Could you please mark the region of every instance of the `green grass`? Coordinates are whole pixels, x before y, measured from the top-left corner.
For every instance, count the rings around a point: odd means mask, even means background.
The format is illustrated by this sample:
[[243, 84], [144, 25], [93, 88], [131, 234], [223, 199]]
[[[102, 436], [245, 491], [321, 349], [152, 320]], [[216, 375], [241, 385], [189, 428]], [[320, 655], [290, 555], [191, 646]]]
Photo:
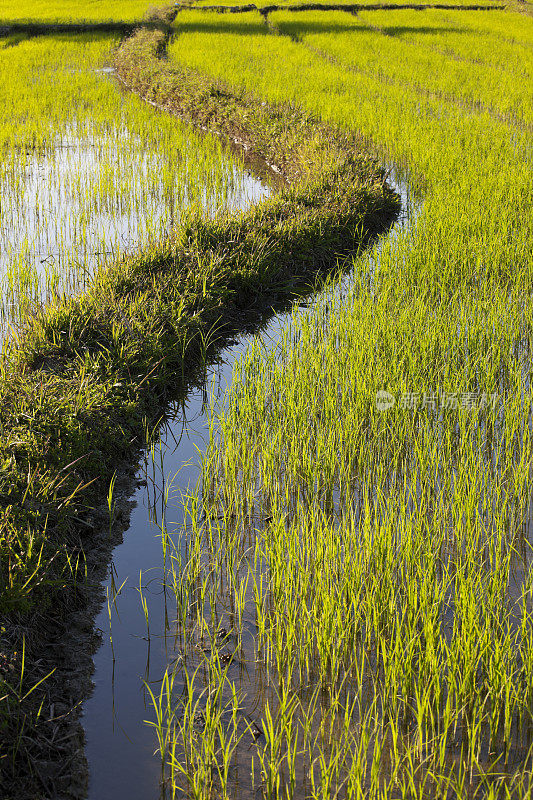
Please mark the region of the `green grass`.
[[206, 215], [236, 205], [245, 191], [243, 172], [237, 160], [223, 153], [219, 141], [209, 141], [121, 90], [111, 78], [97, 71], [112, 59], [119, 40], [100, 34], [42, 36], [15, 43], [10, 39], [0, 50], [0, 79], [3, 101], [0, 113], [0, 193], [2, 197], [0, 224], [0, 336], [9, 338], [9, 326], [20, 324], [27, 314], [56, 297], [82, 290], [97, 270], [113, 260], [159, 242], [182, 217], [201, 208]]
[[[386, 243], [377, 263], [369, 254], [355, 259], [351, 290], [341, 295], [333, 290], [313, 311], [295, 319], [274, 355], [257, 345], [240, 361], [225, 409], [214, 410], [212, 439], [197, 492], [186, 501], [187, 524], [167, 546], [168, 584], [174, 588], [182, 661], [170, 668], [155, 704], [162, 756], [176, 796], [243, 796], [259, 790], [267, 797], [526, 797], [531, 792], [532, 630], [530, 531], [531, 420], [532, 158], [530, 134], [524, 127], [530, 112], [529, 82], [517, 79], [507, 99], [492, 71], [499, 52], [528, 49], [533, 23], [528, 17], [496, 12], [451, 14], [451, 45], [434, 12], [393, 18], [367, 15], [349, 23], [333, 14], [273, 15], [270, 31], [258, 16], [234, 19], [189, 11], [178, 14], [170, 51], [173, 62], [224, 79], [269, 101], [297, 103], [328, 122], [365, 135], [410, 176], [411, 187], [424, 194], [423, 207], [412, 227]], [[456, 77], [467, 47], [477, 83]], [[388, 411], [379, 410], [375, 398], [384, 390], [396, 401]], [[458, 62], [451, 52], [461, 29], [464, 45]], [[181, 696], [170, 688], [185, 681], [187, 689]]]
[[142, 20], [146, 12], [152, 5], [146, 0], [83, 0], [83, 2], [68, 0], [51, 0], [47, 3], [42, 0], [25, 0], [21, 2], [13, 0], [2, 0], [0, 7], [0, 22], [26, 21], [53, 22], [85, 21], [92, 22], [122, 21], [129, 22]]
[[[348, 254], [361, 249], [390, 224], [398, 208], [397, 196], [385, 185], [383, 173], [357, 137], [320, 123], [316, 118], [289, 107], [274, 108], [192, 72], [172, 68], [158, 57], [165, 40], [163, 32], [145, 29], [126, 42], [114, 62], [124, 85], [190, 120], [245, 139], [257, 153], [275, 161], [292, 184], [246, 213], [220, 213], [210, 218], [189, 208], [167, 236], [157, 239], [97, 271], [82, 293], [61, 296], [27, 319], [7, 345], [0, 366], [0, 403], [3, 409], [0, 443], [0, 495], [3, 507], [0, 547], [0, 605], [5, 626], [1, 638], [20, 653], [24, 627], [37, 605], [41, 614], [66, 615], [80, 582], [84, 582], [85, 549], [92, 547], [92, 507], [106, 497], [117, 467], [132, 462], [149, 420], [159, 419], [169, 400], [187, 388], [227, 335], [258, 322], [258, 318], [297, 294], [307, 292], [330, 271], [342, 268]], [[31, 774], [31, 757], [25, 760], [25, 744], [38, 734], [41, 691], [28, 692], [43, 676], [35, 664], [19, 685], [5, 684], [2, 721], [10, 735], [9, 768], [12, 780]], [[175, 147], [181, 124], [155, 111], [151, 124], [138, 99], [129, 95], [115, 108], [138, 128], [138, 140], [162, 147], [163, 154]], [[205, 158], [191, 147], [195, 180], [204, 191], [221, 149], [210, 139], [205, 144]], [[95, 107], [94, 82], [89, 78], [83, 96], [89, 109]], [[115, 102], [116, 89], [109, 85], [106, 106], [95, 113], [98, 121]], [[52, 151], [54, 141], [44, 119], [39, 121], [46, 146]], [[187, 174], [164, 164], [163, 177], [183, 179]], [[113, 176], [106, 195], [110, 203], [119, 177]], [[117, 142], [116, 116], [106, 133]], [[65, 53], [63, 48], [47, 51], [44, 39], [39, 52]], [[68, 107], [68, 97], [58, 98], [60, 110]], [[38, 632], [32, 631], [33, 653]], [[68, 45], [71, 58], [77, 45]], [[87, 203], [95, 202], [91, 189]]]

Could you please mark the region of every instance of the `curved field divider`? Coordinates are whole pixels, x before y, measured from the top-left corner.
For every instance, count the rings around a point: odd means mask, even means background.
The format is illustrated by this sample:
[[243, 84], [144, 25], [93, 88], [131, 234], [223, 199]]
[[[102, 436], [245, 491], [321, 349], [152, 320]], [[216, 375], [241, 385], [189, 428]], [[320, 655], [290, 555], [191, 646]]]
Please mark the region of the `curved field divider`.
[[170, 399], [181, 394], [226, 336], [258, 323], [267, 312], [311, 288], [320, 276], [338, 267], [348, 255], [364, 247], [390, 225], [399, 208], [398, 196], [386, 185], [384, 173], [359, 140], [289, 106], [276, 107], [260, 103], [249, 95], [232, 93], [219, 82], [204, 78], [191, 70], [173, 69], [159, 57], [165, 50], [167, 31], [143, 28], [121, 46], [114, 66], [123, 84], [200, 126], [232, 136], [279, 170], [288, 186], [245, 213], [218, 216], [211, 220], [194, 219], [176, 230], [172, 240], [108, 267], [84, 294], [56, 302], [30, 321], [5, 352], [1, 365], [0, 497], [2, 520], [0, 544], [0, 608], [2, 612], [2, 646], [16, 679], [0, 680], [3, 699], [1, 726], [13, 777], [29, 767], [20, 760], [21, 726], [30, 738], [38, 727], [42, 701], [40, 681], [47, 677], [35, 662], [51, 619], [64, 621], [93, 590], [85, 575], [86, 552], [95, 540], [93, 509], [104, 500], [117, 468], [132, 464], [148, 420], [158, 419]]

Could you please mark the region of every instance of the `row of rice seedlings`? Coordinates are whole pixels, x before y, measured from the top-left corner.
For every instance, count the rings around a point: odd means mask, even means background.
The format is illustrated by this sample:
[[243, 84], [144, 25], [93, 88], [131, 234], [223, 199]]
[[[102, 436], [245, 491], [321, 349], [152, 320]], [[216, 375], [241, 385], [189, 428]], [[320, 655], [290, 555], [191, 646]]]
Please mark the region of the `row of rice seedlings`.
[[79, 21], [96, 22], [119, 21], [141, 21], [151, 4], [146, 0], [86, 0], [82, 3], [65, 0], [25, 0], [21, 2], [14, 0], [3, 0], [0, 9], [0, 22], [26, 21], [31, 22], [60, 22]]
[[483, 29], [486, 18], [485, 12], [466, 12], [460, 15], [449, 13], [443, 10], [437, 11], [428, 10], [424, 16], [424, 30], [420, 31], [419, 20], [409, 11], [400, 11], [392, 18], [379, 12], [374, 15], [362, 13], [361, 17], [367, 26], [376, 26], [387, 35], [400, 37], [402, 42], [410, 42], [420, 51], [426, 48], [435, 49], [453, 58], [476, 64], [481, 63], [524, 78], [530, 78], [533, 67], [533, 54], [526, 38], [518, 41], [513, 32], [519, 37], [523, 31], [520, 17], [510, 12], [498, 16], [497, 21], [505, 20], [501, 36], [498, 36], [498, 46], [494, 48], [495, 25], [489, 25], [487, 30]]
[[81, 290], [99, 267], [139, 248], [147, 249], [169, 236], [184, 216], [193, 212], [211, 216], [229, 207], [238, 209], [264, 193], [257, 182], [247, 179], [238, 163], [223, 153], [219, 143], [201, 139], [183, 126], [122, 91], [108, 78], [94, 69], [110, 56], [113, 41], [103, 37], [80, 36], [73, 39], [39, 38], [19, 43], [15, 49], [0, 51], [0, 74], [4, 75], [5, 96], [0, 116], [2, 159], [0, 163], [0, 271], [3, 300], [0, 310], [4, 332], [7, 324], [19, 323], [28, 311], [60, 295]]
[[[269, 703], [263, 698], [264, 681], [254, 664], [261, 663], [267, 684], [277, 686], [289, 674], [296, 696], [318, 681], [328, 697], [337, 677], [343, 687], [348, 681], [354, 697], [365, 698], [371, 686], [377, 693], [367, 718], [375, 723], [383, 709], [391, 706], [398, 726], [388, 733], [397, 740], [418, 725], [419, 734], [410, 757], [419, 774], [438, 732], [421, 739], [425, 717], [447, 733], [438, 743], [440, 785], [453, 777], [448, 771], [451, 746], [474, 785], [480, 762], [500, 746], [501, 726], [506, 737], [505, 761], [525, 755], [512, 738], [518, 724], [529, 726], [528, 672], [531, 605], [529, 559], [517, 547], [530, 467], [527, 436], [520, 453], [490, 446], [497, 436], [469, 437], [470, 429], [481, 427], [467, 410], [460, 421], [467, 429], [450, 444], [462, 471], [444, 473], [450, 456], [431, 469], [440, 446], [430, 425], [406, 432], [404, 446], [415, 443], [422, 452], [402, 465], [398, 443], [357, 441], [349, 425], [338, 438], [336, 454], [351, 450], [351, 482], [344, 485], [320, 452], [312, 452], [321, 474], [305, 460], [294, 474], [283, 465], [295, 463], [284, 447], [288, 431], [269, 443], [256, 436], [259, 421], [266, 417], [265, 432], [272, 437], [275, 421], [296, 416], [304, 451], [310, 430], [302, 427], [299, 407], [273, 389], [277, 413], [257, 408], [255, 391], [276, 364], [274, 359], [267, 369], [258, 357], [246, 365], [246, 382], [224, 422], [224, 450], [212, 451], [206, 459], [202, 501], [190, 501], [191, 533], [170, 574], [178, 600], [177, 630], [182, 639], [183, 667], [189, 674], [195, 669], [194, 646], [209, 650], [212, 658], [238, 660], [249, 673], [241, 706], [255, 709], [255, 717], [240, 720], [254, 738], [267, 727]], [[310, 381], [322, 409], [332, 405], [332, 392], [318, 383], [313, 369]], [[523, 558], [526, 578], [509, 600], [508, 591]], [[309, 397], [309, 386], [292, 375], [281, 383]], [[481, 691], [486, 712], [471, 719], [463, 709], [476, 707], [476, 693]], [[195, 699], [219, 684], [196, 676], [199, 686]], [[501, 470], [498, 486], [484, 490], [495, 463]], [[320, 337], [305, 338], [304, 353], [321, 348]], [[344, 419], [352, 404], [342, 397], [335, 418]], [[368, 790], [368, 773], [359, 760], [362, 793]], [[299, 373], [306, 375], [310, 361], [299, 351]], [[420, 695], [421, 677], [438, 686]], [[323, 433], [336, 425], [329, 416], [320, 422]], [[348, 713], [356, 740], [358, 715]], [[494, 424], [499, 412], [492, 412], [482, 424]], [[398, 466], [396, 476], [382, 466], [391, 463]], [[315, 422], [317, 412], [307, 408], [307, 419]], [[188, 746], [191, 737], [182, 731], [179, 735]], [[508, 415], [519, 421], [521, 408]], [[281, 362], [290, 354], [285, 343]], [[256, 530], [268, 520], [265, 534]], [[182, 741], [174, 730], [171, 742]], [[355, 751], [346, 758], [354, 766]], [[276, 763], [271, 774], [282, 775]], [[366, 646], [356, 650], [362, 636]], [[404, 413], [404, 427], [411, 427]]]
[[[189, 503], [190, 529], [171, 557], [167, 584], [174, 587], [181, 658], [164, 680], [188, 684], [186, 702], [169, 689], [157, 702], [159, 739], [175, 791], [203, 787], [200, 797], [219, 786], [224, 796], [235, 792], [236, 771], [248, 777], [254, 770], [268, 797], [283, 794], [295, 797], [294, 769], [312, 783], [327, 780], [322, 789], [326, 797], [348, 779], [356, 796], [381, 796], [384, 787], [410, 786], [424, 775], [438, 795], [443, 784], [465, 781], [473, 789], [511, 777], [517, 765], [529, 764], [531, 629], [530, 572], [512, 604], [507, 599], [513, 549], [507, 533], [509, 497], [488, 538], [484, 523], [456, 525], [448, 539], [446, 513], [422, 497], [417, 508], [410, 506], [401, 492], [361, 492], [359, 513], [333, 522], [316, 504], [293, 497], [292, 516], [283, 507], [273, 508], [272, 495], [279, 495], [279, 474], [263, 474], [261, 497], [269, 497], [269, 522], [263, 534], [253, 527], [245, 497], [249, 485], [241, 480], [215, 484], [225, 492], [223, 505], [204, 488], [204, 501]], [[457, 492], [449, 512], [454, 522], [463, 518], [467, 494], [475, 521], [475, 488]], [[207, 708], [216, 699], [221, 745], [206, 740]], [[369, 746], [373, 735], [363, 733], [366, 722], [379, 737], [380, 759]], [[284, 734], [284, 726], [305, 741], [308, 747], [298, 747]], [[319, 749], [325, 725], [331, 727], [325, 753]], [[292, 751], [290, 775], [282, 767], [288, 751]], [[315, 775], [316, 760], [323, 764], [328, 777]], [[285, 712], [279, 694], [293, 701]], [[338, 734], [344, 722], [347, 742]], [[229, 727], [227, 704], [233, 700]]]
[[[292, 6], [298, 6], [306, 2], [312, 2], [312, 0], [254, 0], [254, 5], [259, 8], [267, 6], [278, 5], [284, 6], [288, 8]], [[239, 6], [248, 5], [248, 3], [240, 3], [235, 0], [195, 0], [194, 7], [211, 6]], [[374, 0], [334, 0], [330, 5], [375, 5]], [[453, 5], [459, 6], [464, 5], [476, 5], [477, 3], [470, 0], [453, 0]], [[502, 5], [498, 0], [484, 0], [478, 4], [489, 7], [492, 5]], [[435, 0], [435, 2], [430, 2], [430, 6], [451, 5], [447, 0]], [[409, 5], [428, 5], [427, 0], [409, 0]], [[387, 4], [380, 0], [380, 4]]]
[[[260, 788], [267, 797], [525, 797], [531, 792], [533, 621], [529, 512], [531, 461], [531, 192], [531, 148], [522, 131], [488, 115], [437, 102], [381, 79], [380, 69], [393, 71], [392, 57], [377, 30], [371, 36], [384, 61], [377, 72], [350, 72], [360, 33], [352, 28], [330, 34], [335, 15], [314, 17], [312, 39], [322, 50], [335, 46], [336, 65], [290, 39], [271, 36], [252, 19], [219, 23], [187, 12], [171, 50], [174, 58], [274, 99], [297, 100], [332, 121], [359, 128], [411, 171], [413, 185], [425, 190], [424, 209], [413, 226], [383, 245], [378, 256], [359, 257], [349, 294], [335, 289], [311, 313], [298, 316], [273, 350], [256, 343], [239, 363], [226, 405], [214, 418], [200, 486], [184, 503], [188, 522], [172, 541], [165, 532], [168, 584], [176, 599], [176, 634], [182, 657], [167, 672], [161, 693], [154, 696], [162, 761], [174, 796], [246, 796]], [[298, 37], [304, 44], [309, 32], [302, 17]], [[273, 76], [283, 59], [284, 76]]]
[[510, 11], [503, 11], [498, 13], [493, 20], [489, 20], [483, 13], [478, 11], [470, 12], [461, 18], [461, 25], [463, 29], [481, 34], [482, 37], [487, 34], [494, 39], [495, 44], [498, 48], [502, 41], [510, 41], [520, 46], [533, 44], [530, 9], [526, 6], [524, 8], [525, 14], [517, 14]]
[[[408, 89], [412, 87], [429, 92], [452, 95], [470, 104], [488, 106], [503, 114], [512, 115], [530, 125], [533, 121], [533, 108], [529, 97], [525, 97], [518, 78], [521, 72], [525, 80], [530, 80], [533, 67], [533, 52], [527, 47], [519, 48], [513, 43], [502, 43], [503, 52], [498, 57], [506, 67], [504, 71], [492, 69], [487, 75], [487, 64], [473, 61], [477, 45], [475, 32], [459, 34], [464, 48], [470, 52], [470, 60], [466, 62], [458, 60], [451, 53], [420, 47], [417, 37], [409, 38], [409, 32], [419, 30], [417, 11], [396, 11], [392, 17], [390, 11], [361, 12], [357, 18], [346, 18], [341, 12], [331, 15], [327, 32], [320, 23], [321, 12], [306, 13], [304, 20], [279, 13], [273, 17], [282, 27], [283, 32], [294, 35], [304, 32], [306, 42], [314, 46], [319, 38], [329, 54], [335, 55], [340, 51], [357, 70], [368, 70]], [[444, 12], [432, 11], [424, 26], [435, 31], [437, 42], [447, 42], [449, 24]], [[340, 29], [357, 37], [357, 49], [348, 54], [336, 35]], [[375, 30], [377, 26], [383, 35], [379, 50], [375, 46]], [[520, 65], [518, 75], [513, 60]], [[406, 42], [413, 42], [414, 46], [406, 48]], [[513, 57], [509, 60], [507, 51], [512, 51]]]

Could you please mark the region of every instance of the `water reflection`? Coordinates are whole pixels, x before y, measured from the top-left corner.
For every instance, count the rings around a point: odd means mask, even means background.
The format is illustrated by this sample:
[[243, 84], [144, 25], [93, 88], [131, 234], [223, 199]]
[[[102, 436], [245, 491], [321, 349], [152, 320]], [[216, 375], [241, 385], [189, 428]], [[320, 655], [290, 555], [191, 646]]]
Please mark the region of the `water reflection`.
[[[158, 746], [153, 728], [143, 722], [154, 718], [153, 706], [145, 682], [157, 696], [166, 667], [182, 656], [180, 642], [176, 640], [176, 598], [170, 605], [163, 578], [162, 530], [177, 531], [183, 522], [181, 499], [196, 485], [200, 475], [199, 464], [209, 438], [209, 402], [223, 403], [226, 390], [231, 381], [234, 362], [245, 352], [253, 337], [249, 334], [227, 348], [216, 365], [209, 368], [204, 387], [191, 392], [184, 403], [175, 407], [160, 437], [148, 452], [137, 477], [139, 483], [134, 499], [135, 505], [123, 543], [115, 549], [107, 589], [109, 601], [102, 610], [96, 623], [103, 633], [102, 645], [95, 657], [94, 692], [84, 706], [84, 724], [87, 742], [86, 751], [90, 773], [89, 796], [90, 800], [125, 795], [131, 800], [159, 796], [161, 774], [160, 765], [154, 753]], [[266, 348], [275, 350], [285, 329], [293, 319], [292, 310], [276, 315], [258, 335]], [[390, 234], [396, 236], [410, 223], [419, 207], [410, 195], [408, 184], [399, 180], [393, 186], [400, 195], [404, 211]], [[248, 682], [243, 660], [235, 659], [230, 669], [240, 672], [242, 686]], [[349, 291], [350, 279], [348, 274], [333, 290], [341, 294]], [[249, 691], [249, 716], [253, 720], [257, 691]], [[302, 303], [300, 314], [310, 313], [315, 299], [309, 304]], [[379, 262], [379, 242], [374, 251], [375, 268]], [[248, 677], [253, 682], [259, 677], [254, 673]]]

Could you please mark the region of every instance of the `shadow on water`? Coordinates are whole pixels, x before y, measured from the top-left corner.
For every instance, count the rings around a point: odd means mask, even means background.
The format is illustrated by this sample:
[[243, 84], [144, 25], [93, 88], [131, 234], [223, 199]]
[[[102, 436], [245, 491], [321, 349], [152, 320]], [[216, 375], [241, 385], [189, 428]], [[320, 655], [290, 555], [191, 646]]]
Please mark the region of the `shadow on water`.
[[[123, 543], [116, 547], [105, 588], [110, 602], [103, 607], [95, 623], [102, 633], [102, 643], [95, 657], [94, 690], [84, 706], [83, 722], [86, 735], [86, 754], [89, 770], [89, 798], [96, 800], [126, 795], [130, 800], [155, 798], [160, 790], [160, 762], [154, 754], [157, 744], [153, 728], [143, 723], [153, 718], [153, 708], [146, 684], [158, 695], [165, 669], [177, 656], [174, 632], [175, 605], [168, 607], [164, 581], [161, 529], [175, 530], [183, 523], [181, 500], [198, 483], [200, 461], [209, 439], [209, 408], [214, 399], [223, 402], [236, 360], [244, 353], [255, 335], [269, 351], [275, 350], [284, 329], [299, 314], [309, 313], [310, 303], [303, 302], [295, 307], [285, 298], [270, 318], [251, 314], [245, 327], [246, 333], [237, 341], [229, 342], [208, 369], [201, 384], [191, 390], [185, 399], [175, 403], [146, 453], [136, 476], [137, 487], [132, 499], [134, 505]], [[414, 218], [417, 208], [406, 185], [398, 183], [392, 185], [401, 196], [404, 211], [389, 235], [398, 235]], [[343, 294], [349, 291], [351, 274], [347, 273], [336, 285], [325, 290]], [[378, 240], [374, 248], [376, 267], [380, 249]], [[320, 299], [320, 292], [311, 298], [312, 305]], [[144, 609], [141, 602], [140, 589], [147, 604]]]

